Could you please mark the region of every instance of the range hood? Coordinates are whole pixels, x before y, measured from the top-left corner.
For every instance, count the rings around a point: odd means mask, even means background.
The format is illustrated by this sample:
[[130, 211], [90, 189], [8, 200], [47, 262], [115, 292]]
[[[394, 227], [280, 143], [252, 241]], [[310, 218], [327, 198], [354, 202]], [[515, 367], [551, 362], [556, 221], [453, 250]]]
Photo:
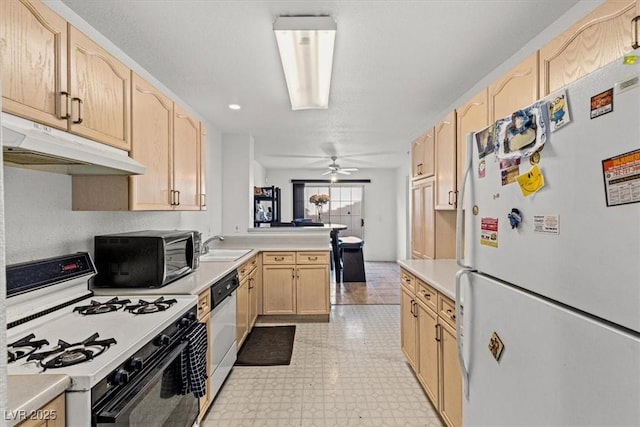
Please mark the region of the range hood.
[[8, 114], [2, 113], [1, 121], [2, 125], [2, 140], [4, 165], [13, 166], [72, 175], [131, 175], [144, 174], [146, 167], [129, 157], [126, 151], [95, 142], [78, 136]]

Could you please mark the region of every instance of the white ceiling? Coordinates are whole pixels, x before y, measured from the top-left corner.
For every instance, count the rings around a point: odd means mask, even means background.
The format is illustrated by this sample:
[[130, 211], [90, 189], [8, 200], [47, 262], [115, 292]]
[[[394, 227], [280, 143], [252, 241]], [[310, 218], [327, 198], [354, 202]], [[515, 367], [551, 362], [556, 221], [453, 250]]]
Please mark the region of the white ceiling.
[[[445, 109], [577, 2], [573, 0], [514, 0], [332, 1], [102, 0], [62, 0], [72, 9], [182, 99], [220, 132], [250, 134], [255, 138], [255, 159], [266, 168], [322, 168], [330, 163], [329, 156], [336, 154], [342, 167], [394, 167], [408, 163], [407, 152], [413, 139], [425, 130]], [[329, 110], [291, 111], [272, 25], [277, 15], [330, 14], [338, 22]], [[229, 103], [241, 103], [241, 111], [228, 110]]]

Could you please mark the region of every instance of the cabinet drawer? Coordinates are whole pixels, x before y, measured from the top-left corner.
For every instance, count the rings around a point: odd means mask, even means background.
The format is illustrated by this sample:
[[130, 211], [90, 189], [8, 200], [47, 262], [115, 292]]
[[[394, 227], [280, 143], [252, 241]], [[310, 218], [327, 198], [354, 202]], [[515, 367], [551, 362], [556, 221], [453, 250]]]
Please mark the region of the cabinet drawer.
[[441, 295], [440, 298], [440, 303], [439, 316], [445, 320], [448, 324], [454, 328], [456, 327], [456, 320], [455, 303], [451, 300]]
[[329, 262], [329, 257], [328, 252], [296, 252], [296, 264], [306, 264], [327, 265]]
[[263, 264], [267, 265], [282, 264], [295, 264], [295, 252], [265, 252], [263, 255]]
[[417, 288], [416, 293], [417, 297], [435, 312], [438, 312], [437, 304], [437, 300], [438, 292], [430, 286], [421, 280], [420, 279], [416, 279]]
[[239, 280], [241, 281], [246, 277], [247, 277], [250, 272], [254, 270], [257, 265], [257, 256], [255, 256], [240, 266], [237, 271], [238, 272]]
[[197, 309], [197, 316], [200, 321], [203, 317], [209, 314], [211, 306], [210, 305], [210, 297], [211, 293], [209, 288], [207, 290], [201, 293], [198, 298]]
[[415, 292], [415, 282], [416, 280], [414, 276], [406, 271], [401, 269], [400, 277], [401, 283], [404, 286], [409, 290], [413, 292]]

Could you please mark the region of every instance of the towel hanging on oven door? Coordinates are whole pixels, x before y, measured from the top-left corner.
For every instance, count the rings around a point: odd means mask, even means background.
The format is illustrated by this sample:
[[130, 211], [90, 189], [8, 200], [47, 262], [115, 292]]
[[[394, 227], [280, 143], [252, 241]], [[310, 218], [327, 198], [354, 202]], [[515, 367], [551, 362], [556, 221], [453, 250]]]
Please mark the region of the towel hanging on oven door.
[[194, 328], [186, 337], [188, 344], [182, 353], [181, 358], [182, 394], [193, 393], [195, 397], [203, 397], [206, 393], [206, 378], [207, 380], [206, 365], [207, 335], [206, 324], [200, 323], [194, 326]]

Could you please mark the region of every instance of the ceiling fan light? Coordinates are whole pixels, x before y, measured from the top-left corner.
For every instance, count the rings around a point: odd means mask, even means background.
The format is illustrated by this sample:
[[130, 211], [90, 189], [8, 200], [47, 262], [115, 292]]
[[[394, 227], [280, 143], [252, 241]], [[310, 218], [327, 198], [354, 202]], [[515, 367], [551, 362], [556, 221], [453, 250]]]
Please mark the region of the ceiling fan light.
[[327, 109], [328, 105], [335, 38], [337, 25], [331, 16], [281, 16], [276, 19], [273, 25], [291, 103], [292, 110], [311, 109]]

